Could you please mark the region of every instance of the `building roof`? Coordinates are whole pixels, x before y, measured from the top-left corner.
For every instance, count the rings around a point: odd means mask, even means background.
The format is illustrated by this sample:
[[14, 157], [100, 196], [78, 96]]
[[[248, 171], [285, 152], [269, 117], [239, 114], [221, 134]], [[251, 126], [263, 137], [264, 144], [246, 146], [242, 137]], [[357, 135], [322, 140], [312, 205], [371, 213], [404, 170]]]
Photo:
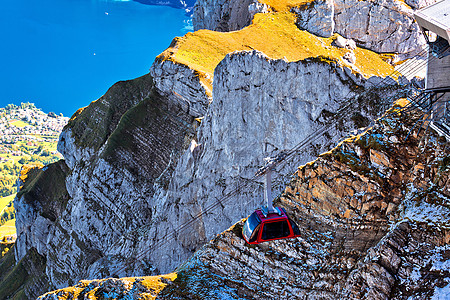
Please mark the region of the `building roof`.
[[442, 0], [419, 10], [414, 13], [416, 20], [420, 27], [426, 29], [435, 33], [450, 42], [450, 0]]

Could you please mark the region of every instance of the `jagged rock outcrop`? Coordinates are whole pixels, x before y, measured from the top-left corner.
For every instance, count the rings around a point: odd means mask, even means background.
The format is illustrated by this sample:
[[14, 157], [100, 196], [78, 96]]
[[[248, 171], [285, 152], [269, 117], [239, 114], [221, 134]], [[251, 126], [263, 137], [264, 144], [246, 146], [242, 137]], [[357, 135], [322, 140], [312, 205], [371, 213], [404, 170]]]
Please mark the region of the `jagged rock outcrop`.
[[305, 4], [299, 7], [293, 7], [292, 11], [296, 13], [298, 17], [297, 21], [297, 25], [301, 28], [306, 30], [314, 34], [324, 37], [329, 37], [334, 34], [335, 26], [334, 14], [335, 4], [335, 0], [320, 0], [318, 1], [313, 1]]
[[63, 159], [42, 169], [37, 167], [29, 169], [26, 174], [22, 175], [27, 177], [25, 184], [20, 178], [18, 184], [21, 188], [14, 201], [16, 212], [16, 230], [18, 234], [14, 249], [16, 260], [19, 261], [25, 256], [30, 248], [35, 248], [40, 255], [45, 256], [48, 254], [47, 243], [50, 228], [54, 223], [62, 214], [65, 209], [70, 197], [65, 187], [65, 180], [69, 170]]
[[154, 299], [161, 290], [169, 284], [176, 278], [177, 274], [169, 274], [164, 276], [142, 277], [138, 277], [118, 279], [112, 278], [100, 280], [94, 280], [90, 281], [86, 280], [80, 281], [76, 286], [63, 289], [50, 293], [41, 296], [37, 299], [112, 299]]
[[[421, 31], [414, 19], [413, 10], [403, 2], [395, 0], [365, 1], [349, 0], [339, 0], [333, 1], [331, 5], [326, 2], [321, 0], [311, 2], [292, 9], [298, 14], [298, 19], [297, 23], [300, 27], [323, 36], [330, 36], [335, 32], [347, 38], [355, 40], [358, 46], [382, 53], [396, 53], [400, 54], [399, 59], [409, 58], [417, 55], [426, 56], [426, 52], [422, 51], [426, 48], [426, 42], [422, 35]], [[319, 16], [326, 16], [326, 22], [320, 22]], [[331, 17], [333, 22], [329, 21]]]
[[53, 287], [46, 274], [47, 258], [49, 254], [48, 239], [56, 220], [60, 218], [69, 200], [69, 196], [65, 187], [65, 180], [69, 170], [66, 163], [62, 160], [44, 168], [25, 166], [17, 185], [21, 187], [14, 201], [16, 212], [16, 229], [18, 238], [6, 257], [2, 260], [0, 282], [0, 294], [2, 299], [11, 298], [18, 290], [24, 299], [31, 299]]
[[[16, 255], [18, 260], [33, 247], [46, 259], [45, 273], [53, 287], [65, 286], [85, 277], [87, 268], [100, 259], [122, 234], [149, 222], [155, 204], [151, 201], [156, 185], [166, 186], [180, 154], [188, 147], [194, 132], [192, 125], [193, 117], [183, 111], [181, 105], [172, 102], [157, 92], [150, 74], [134, 80], [115, 84], [104, 96], [73, 116], [60, 139], [59, 149], [65, 156], [68, 169], [62, 174], [55, 171], [55, 166], [62, 163], [51, 165], [43, 173], [48, 175], [40, 181], [33, 179], [27, 181], [19, 194], [16, 204], [18, 223], [18, 235]], [[59, 194], [54, 189], [66, 191], [70, 196], [65, 198], [64, 206], [54, 214], [46, 212]], [[30, 208], [26, 201], [33, 198], [36, 189], [40, 193], [33, 202], [48, 198], [49, 202], [43, 205]], [[46, 183], [56, 185], [52, 187], [41, 184], [44, 179]], [[101, 270], [95, 270], [97, 276]]]
[[266, 6], [257, 1], [253, 0], [200, 0], [202, 1], [197, 1], [194, 7], [193, 20], [194, 30], [207, 29], [226, 32], [242, 29], [250, 24], [254, 14], [258, 12], [266, 12], [265, 10]]
[[212, 99], [212, 93], [211, 89], [200, 81], [201, 74], [185, 65], [168, 60], [160, 59], [157, 58], [150, 69], [150, 73], [153, 78], [155, 86], [161, 95], [163, 95], [181, 107], [185, 112], [194, 117], [201, 117], [205, 115], [208, 106]]
[[355, 40], [359, 46], [379, 52], [389, 52], [402, 54], [401, 59], [419, 54], [426, 56], [424, 52], [426, 42], [422, 35], [421, 31], [414, 19], [413, 10], [400, 1], [392, 0], [367, 1], [347, 0], [339, 0], [334, 2], [334, 15], [335, 27], [334, 31], [346, 37]]
[[415, 9], [419, 9], [425, 7], [434, 3], [438, 2], [440, 0], [406, 0], [405, 2], [410, 6]]
[[[450, 248], [450, 210], [449, 206], [450, 186], [450, 167], [448, 143], [433, 133], [417, 135], [417, 127], [411, 136], [410, 131], [420, 114], [399, 114], [394, 110], [367, 132], [346, 140], [333, 150], [323, 154], [316, 160], [300, 167], [276, 203], [284, 207], [301, 228], [302, 236], [296, 239], [275, 241], [256, 245], [247, 245], [241, 236], [242, 220], [219, 235], [203, 247], [187, 262], [177, 270], [176, 278], [159, 292], [158, 299], [300, 299], [306, 298], [319, 299], [446, 299], [450, 286], [449, 252]], [[61, 291], [54, 291], [41, 299], [52, 299], [51, 295], [61, 295]]]
[[[263, 163], [261, 158], [292, 147], [307, 137], [339, 108], [343, 99], [354, 97], [361, 91], [364, 78], [354, 76], [350, 70], [316, 59], [288, 63], [283, 60], [271, 60], [259, 52], [244, 52], [228, 55], [216, 69], [214, 78], [213, 101], [189, 150], [180, 158], [167, 190], [158, 193], [160, 209], [156, 209], [154, 228], [146, 228], [147, 232], [140, 234], [135, 248], [148, 263], [160, 270], [170, 270], [196, 249], [235, 220], [246, 216], [253, 208], [261, 203], [261, 182], [254, 181], [253, 174]], [[310, 149], [301, 153], [297, 160], [306, 161], [333, 143], [333, 137], [341, 136], [343, 131], [354, 127], [358, 118], [353, 118], [330, 130], [330, 136], [316, 140]], [[122, 257], [131, 257], [132, 253], [130, 238], [123, 238], [120, 253]], [[363, 119], [378, 112], [376, 107], [357, 115]], [[226, 195], [245, 182], [246, 188], [231, 197]], [[295, 163], [290, 162], [279, 172], [284, 175]], [[157, 232], [174, 232], [169, 238]], [[203, 212], [201, 218], [192, 220], [199, 212]], [[157, 261], [153, 260], [152, 256], [165, 257]], [[133, 262], [128, 262], [138, 268], [140, 262]], [[361, 99], [361, 107], [368, 103]], [[182, 232], [176, 232], [179, 227], [183, 227]], [[138, 249], [152, 249], [147, 251]]]

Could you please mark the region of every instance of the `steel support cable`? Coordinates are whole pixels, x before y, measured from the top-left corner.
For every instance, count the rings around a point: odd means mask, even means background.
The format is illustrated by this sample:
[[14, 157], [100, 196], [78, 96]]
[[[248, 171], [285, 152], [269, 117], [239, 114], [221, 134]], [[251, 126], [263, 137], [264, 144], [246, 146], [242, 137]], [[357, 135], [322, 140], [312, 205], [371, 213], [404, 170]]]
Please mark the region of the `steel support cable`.
[[[322, 127], [317, 130], [298, 144], [292, 148], [284, 154], [285, 158], [282, 160], [284, 161], [290, 158], [293, 154], [297, 152], [307, 145], [313, 139], [320, 134], [321, 135], [328, 130], [328, 126], [333, 123], [332, 121], [339, 120], [344, 117], [344, 113], [351, 105], [353, 99], [349, 99], [344, 102], [344, 106], [340, 106], [342, 107], [334, 114], [339, 118], [332, 118], [325, 123]], [[378, 85], [371, 87], [372, 89], [381, 88], [389, 85], [382, 86], [388, 77], [385, 77]], [[397, 98], [398, 96], [397, 94], [390, 98]], [[350, 93], [350, 92], [343, 98], [345, 99]], [[393, 75], [396, 71], [390, 74]]]
[[[446, 107], [443, 107], [444, 103], [439, 103], [435, 102], [439, 105], [433, 109], [431, 113], [428, 114], [424, 120], [419, 128], [417, 135], [418, 137], [419, 135], [423, 125], [427, 120], [428, 122], [428, 123], [424, 133], [424, 137], [425, 136], [429, 126], [433, 122], [431, 118], [433, 116], [433, 112], [439, 113], [440, 112]], [[424, 115], [423, 113], [421, 117], [423, 117], [425, 116], [425, 112]]]
[[[441, 97], [436, 97], [438, 98], [434, 101], [435, 102], [431, 104], [429, 109], [421, 115], [423, 116], [427, 114], [430, 114], [433, 109], [434, 105], [434, 104], [438, 103], [438, 100], [444, 95], [439, 96]], [[418, 120], [410, 130], [406, 138], [404, 139], [406, 140], [408, 138], [412, 131], [420, 120], [420, 117]]]
[[[317, 131], [311, 135], [309, 139], [304, 141], [301, 146], [303, 146], [303, 144], [308, 144], [310, 140], [311, 140], [317, 136], [322, 134], [322, 133], [328, 128], [324, 127], [320, 129], [322, 130]], [[347, 108], [347, 106], [343, 107], [336, 113], [338, 114], [346, 110]], [[206, 210], [209, 210], [209, 208], [206, 208]], [[381, 82], [379, 85], [380, 85], [383, 83]], [[219, 202], [221, 201], [219, 200], [218, 200]]]

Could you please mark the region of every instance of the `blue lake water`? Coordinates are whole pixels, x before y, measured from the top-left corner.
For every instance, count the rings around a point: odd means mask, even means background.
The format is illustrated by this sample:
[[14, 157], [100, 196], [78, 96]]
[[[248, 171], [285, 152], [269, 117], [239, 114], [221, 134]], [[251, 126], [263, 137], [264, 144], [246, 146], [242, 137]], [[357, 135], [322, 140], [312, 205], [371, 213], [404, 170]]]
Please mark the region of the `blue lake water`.
[[91, 0], [5, 0], [0, 5], [0, 108], [10, 103], [32, 102], [47, 112], [51, 111], [69, 116], [79, 108], [85, 106], [105, 93], [108, 88], [117, 81], [135, 78], [147, 73], [156, 56], [168, 47], [173, 37], [182, 35], [191, 30], [188, 18], [183, 10], [162, 6], [146, 5], [131, 1]]

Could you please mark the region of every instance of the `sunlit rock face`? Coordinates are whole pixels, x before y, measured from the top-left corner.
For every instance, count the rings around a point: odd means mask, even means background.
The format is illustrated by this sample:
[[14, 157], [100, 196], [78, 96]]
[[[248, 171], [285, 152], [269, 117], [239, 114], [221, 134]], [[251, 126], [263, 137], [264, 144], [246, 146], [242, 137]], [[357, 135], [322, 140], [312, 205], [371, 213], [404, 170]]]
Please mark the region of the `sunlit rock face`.
[[178, 277], [173, 286], [168, 287], [159, 294], [160, 299], [175, 299], [197, 295], [200, 287], [201, 295], [217, 294], [217, 299], [230, 298], [253, 299], [404, 299], [410, 297], [425, 299], [446, 297], [450, 283], [450, 270], [448, 253], [450, 242], [450, 210], [448, 206], [450, 187], [449, 151], [445, 140], [433, 132], [424, 135], [424, 128], [417, 137], [417, 128], [409, 135], [410, 130], [420, 115], [406, 114], [398, 116], [395, 112], [361, 135], [347, 140], [334, 149], [322, 155], [317, 159], [299, 168], [276, 204], [283, 206], [299, 226], [303, 236], [296, 239], [249, 245], [243, 239], [241, 233], [243, 222], [238, 223], [219, 235], [199, 251], [178, 272]]
[[256, 1], [252, 6], [253, 0], [201, 0], [196, 2], [194, 9], [193, 20], [194, 30], [205, 29], [209, 29], [222, 32], [238, 30], [249, 25], [251, 23], [252, 17], [256, 12], [264, 12], [264, 5], [258, 5], [260, 3]]
[[385, 52], [402, 54], [401, 58], [411, 57], [416, 55], [427, 56], [424, 51], [426, 44], [421, 31], [414, 19], [413, 10], [402, 2], [394, 0], [363, 1], [351, 0], [335, 0], [334, 10], [335, 32], [336, 32], [348, 38], [354, 39], [358, 45], [378, 52]]
[[[155, 282], [165, 287], [150, 292], [160, 299], [193, 299], [197, 298], [220, 299], [405, 299], [446, 299], [450, 283], [449, 249], [450, 241], [450, 210], [448, 206], [450, 191], [450, 153], [446, 141], [435, 133], [412, 128], [422, 114], [393, 112], [363, 133], [345, 140], [333, 149], [298, 169], [275, 204], [283, 207], [300, 228], [301, 236], [295, 239], [275, 241], [249, 246], [241, 236], [243, 220], [238, 222], [203, 246], [172, 275], [158, 277]], [[106, 281], [83, 282], [72, 288], [48, 293], [41, 299], [52, 299], [56, 296], [68, 299], [76, 293], [101, 295], [101, 291], [113, 290], [118, 294], [138, 297], [148, 292], [148, 288], [131, 288], [156, 279], [149, 278], [112, 279]]]
[[[23, 247], [23, 253], [32, 248], [45, 249], [42, 254], [46, 256], [46, 273], [53, 287], [62, 287], [81, 279], [114, 276], [144, 275], [169, 272], [194, 253], [199, 247], [262, 204], [262, 180], [253, 178], [256, 171], [263, 163], [263, 158], [293, 147], [331, 118], [344, 101], [353, 102], [352, 113], [349, 119], [329, 127], [329, 134], [317, 140], [308, 148], [304, 149], [277, 171], [274, 181], [276, 191], [281, 191], [289, 175], [300, 163], [308, 161], [332, 145], [348, 130], [368, 124], [367, 120], [380, 112], [380, 107], [372, 107], [364, 96], [357, 101], [349, 100], [363, 93], [368, 80], [346, 68], [318, 59], [309, 59], [297, 62], [273, 60], [258, 52], [244, 52], [228, 55], [216, 69], [212, 100], [203, 119], [198, 119], [210, 97], [200, 91], [202, 87], [194, 73], [185, 70], [185, 75], [170, 83], [170, 76], [179, 76], [172, 70], [183, 67], [156, 62], [151, 73], [159, 78], [148, 75], [131, 81], [117, 83], [101, 98], [74, 115], [60, 138], [59, 147], [69, 169], [63, 180], [69, 198], [59, 217], [49, 223], [45, 232], [46, 240]], [[227, 195], [243, 183], [247, 186], [231, 196]], [[180, 98], [191, 99], [187, 105]], [[188, 222], [181, 232], [178, 228]], [[169, 93], [176, 90], [179, 96]]]
[[[157, 205], [150, 222], [138, 236], [120, 238], [120, 247], [113, 252], [127, 259], [136, 271], [143, 268], [143, 261], [154, 270], [162, 272], [170, 271], [216, 234], [222, 231], [235, 221], [247, 216], [254, 208], [262, 205], [262, 180], [254, 178], [254, 173], [263, 163], [263, 158], [293, 147], [319, 127], [339, 108], [343, 99], [355, 97], [364, 90], [365, 80], [344, 68], [317, 60], [308, 60], [291, 63], [280, 60], [272, 60], [257, 51], [229, 54], [216, 69], [214, 78], [213, 99], [195, 137], [188, 148], [176, 163], [176, 167], [166, 188], [157, 187], [152, 201]], [[346, 131], [354, 127], [356, 118], [352, 118], [329, 128], [329, 136], [316, 140], [312, 147], [302, 151], [293, 161], [289, 161], [278, 171], [279, 177], [275, 179], [276, 190], [280, 191], [291, 171], [301, 162], [306, 162], [331, 145]], [[369, 108], [362, 99], [360, 107], [356, 106], [363, 118], [377, 114], [377, 109]], [[103, 268], [104, 260], [99, 260], [91, 269]], [[140, 260], [133, 260], [133, 251], [141, 254]], [[247, 186], [234, 192], [243, 183]]]

